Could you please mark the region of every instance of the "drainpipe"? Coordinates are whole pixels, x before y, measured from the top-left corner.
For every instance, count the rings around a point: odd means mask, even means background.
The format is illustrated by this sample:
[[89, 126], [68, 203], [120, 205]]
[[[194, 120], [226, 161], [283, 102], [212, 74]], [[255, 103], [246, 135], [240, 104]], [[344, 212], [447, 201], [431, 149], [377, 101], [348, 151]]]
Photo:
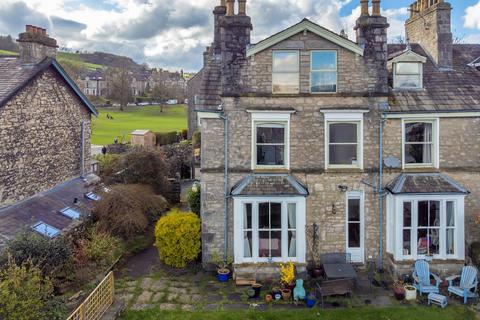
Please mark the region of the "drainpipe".
[[81, 157], [80, 161], [81, 165], [80, 172], [82, 178], [84, 178], [85, 172], [85, 122], [83, 119], [81, 122]]
[[380, 217], [379, 221], [380, 227], [380, 240], [379, 247], [380, 245], [379, 256], [379, 260], [378, 267], [379, 271], [383, 270], [383, 222], [384, 209], [383, 208], [383, 191], [384, 193], [383, 184], [383, 133], [384, 125], [386, 120], [385, 113], [381, 114], [379, 133], [379, 181], [378, 187], [379, 199], [379, 211]]
[[228, 257], [228, 198], [229, 196], [228, 179], [228, 138], [229, 133], [228, 128], [228, 118], [224, 111], [219, 117], [224, 120], [224, 260], [226, 261]]

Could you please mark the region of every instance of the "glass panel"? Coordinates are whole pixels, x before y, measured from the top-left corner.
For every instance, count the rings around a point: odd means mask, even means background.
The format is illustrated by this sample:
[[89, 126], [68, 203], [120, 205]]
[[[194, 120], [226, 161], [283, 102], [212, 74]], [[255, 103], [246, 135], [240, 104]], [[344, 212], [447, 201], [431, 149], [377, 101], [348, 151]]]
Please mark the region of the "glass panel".
[[447, 254], [454, 254], [454, 229], [452, 228], [448, 228], [446, 231], [446, 236]]
[[277, 51], [273, 53], [273, 72], [297, 72], [299, 69], [299, 52], [287, 52]]
[[399, 74], [395, 75], [395, 87], [398, 88], [420, 88], [421, 84], [420, 77], [419, 75], [397, 75]]
[[80, 213], [73, 209], [69, 207], [70, 208], [66, 208], [62, 210], [61, 209], [61, 213], [68, 217], [72, 219], [79, 219], [80, 217]]
[[439, 229], [435, 228], [436, 229], [430, 229], [429, 235], [430, 239], [429, 253], [434, 254], [439, 254]]
[[284, 146], [276, 145], [258, 145], [257, 148], [257, 165], [284, 165], [284, 150], [285, 150]]
[[336, 52], [322, 51], [324, 52], [312, 52], [311, 59], [312, 57], [312, 71], [317, 70], [337, 71], [336, 70], [337, 61], [336, 56]]
[[299, 93], [299, 73], [275, 73], [272, 75], [273, 89], [273, 93]]
[[60, 230], [54, 227], [43, 222], [41, 222], [33, 226], [33, 229], [37, 232], [41, 234], [50, 238], [53, 238], [60, 234]]
[[411, 230], [409, 229], [404, 229], [403, 232], [403, 255], [410, 255], [411, 253]]
[[271, 124], [269, 125], [264, 124], [266, 125], [258, 125], [257, 128], [257, 143], [284, 143], [285, 137], [285, 130], [284, 125], [280, 124], [276, 125]]
[[281, 229], [281, 222], [282, 210], [281, 203], [271, 203], [271, 229]]
[[348, 223], [348, 242], [349, 248], [359, 248], [360, 246], [360, 223], [350, 223], [352, 222]]
[[357, 123], [330, 123], [329, 126], [329, 139], [330, 143], [357, 143]]
[[271, 239], [270, 243], [271, 247], [271, 257], [281, 257], [281, 231], [272, 231], [271, 234]]
[[296, 229], [296, 204], [294, 203], [289, 203], [288, 206], [288, 229]]
[[357, 165], [357, 145], [329, 145], [329, 164], [340, 165]]
[[296, 257], [296, 232], [294, 231], [289, 231], [288, 234], [288, 256], [291, 257]]
[[427, 201], [419, 201], [418, 204], [418, 226], [428, 227], [428, 212], [429, 202]]
[[432, 123], [421, 123], [418, 122], [414, 123], [406, 123], [405, 126], [405, 133], [406, 137], [405, 141], [408, 142], [432, 142]]
[[407, 144], [409, 145], [405, 145], [405, 162], [410, 164], [415, 163], [432, 163], [432, 145], [430, 144]]
[[259, 228], [262, 229], [269, 229], [270, 224], [269, 217], [269, 203], [267, 202], [265, 203], [259, 203], [258, 209], [259, 221]]
[[429, 243], [427, 236], [427, 229], [418, 229], [417, 234], [418, 243], [417, 246], [417, 254], [426, 254], [428, 253], [428, 249]]
[[252, 232], [250, 231], [246, 231], [248, 232], [244, 232], [244, 256], [245, 258], [249, 258], [252, 257]]
[[396, 63], [396, 73], [399, 74], [410, 74], [408, 75], [417, 74], [417, 76], [420, 72], [420, 64], [418, 63]]
[[252, 204], [248, 203], [246, 205], [245, 203], [244, 220], [244, 229], [251, 229], [252, 227]]
[[260, 231], [259, 234], [259, 257], [269, 257], [269, 236], [270, 232], [268, 231]]
[[311, 92], [336, 92], [337, 82], [337, 73], [335, 72], [312, 72], [311, 75]]
[[360, 199], [348, 199], [348, 221], [359, 222], [360, 220]]
[[429, 226], [439, 227], [440, 225], [440, 202], [438, 201], [429, 201], [430, 205], [429, 222]]
[[447, 201], [446, 204], [446, 223], [447, 227], [452, 227], [455, 225], [454, 202], [452, 201]]
[[411, 225], [411, 202], [404, 202], [403, 205], [403, 226], [406, 227], [410, 227]]

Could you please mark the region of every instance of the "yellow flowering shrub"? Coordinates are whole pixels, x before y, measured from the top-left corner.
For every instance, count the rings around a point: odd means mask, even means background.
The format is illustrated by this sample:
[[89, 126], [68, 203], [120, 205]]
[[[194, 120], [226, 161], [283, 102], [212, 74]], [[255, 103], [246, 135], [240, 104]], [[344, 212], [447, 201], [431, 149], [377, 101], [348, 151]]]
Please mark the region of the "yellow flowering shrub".
[[182, 212], [177, 209], [172, 209], [163, 217], [158, 220], [155, 229], [156, 245], [159, 251], [160, 260], [167, 265], [172, 267], [183, 268], [190, 262], [197, 258], [201, 249], [201, 222], [199, 217], [195, 214], [191, 212]]
[[286, 285], [292, 284], [295, 280], [295, 266], [294, 264], [291, 260], [290, 262], [285, 264], [281, 263], [280, 268], [281, 278], [281, 282]]

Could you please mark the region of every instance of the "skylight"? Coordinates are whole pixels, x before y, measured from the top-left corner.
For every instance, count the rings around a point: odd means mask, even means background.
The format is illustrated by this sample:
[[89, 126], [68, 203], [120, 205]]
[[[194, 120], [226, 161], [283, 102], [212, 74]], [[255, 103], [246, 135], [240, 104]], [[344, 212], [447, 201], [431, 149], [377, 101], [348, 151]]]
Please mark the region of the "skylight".
[[50, 238], [53, 238], [60, 234], [60, 230], [41, 221], [31, 227], [36, 231], [36, 232], [44, 236], [46, 236]]
[[89, 192], [85, 194], [85, 196], [86, 198], [94, 201], [98, 201], [101, 200], [101, 197], [98, 195], [92, 192]]
[[68, 207], [61, 210], [60, 211], [62, 214], [72, 219], [79, 219], [80, 217], [80, 213], [72, 208], [70, 207]]

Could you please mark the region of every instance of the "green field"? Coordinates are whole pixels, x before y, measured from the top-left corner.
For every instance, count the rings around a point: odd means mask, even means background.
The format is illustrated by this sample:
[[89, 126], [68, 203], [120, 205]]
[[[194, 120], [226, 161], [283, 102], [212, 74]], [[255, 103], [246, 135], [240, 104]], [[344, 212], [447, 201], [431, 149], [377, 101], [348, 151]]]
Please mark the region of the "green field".
[[103, 68], [104, 66], [97, 64], [89, 63], [81, 60], [80, 55], [74, 53], [64, 52], [58, 52], [56, 58], [57, 60], [61, 65], [63, 61], [64, 62], [70, 63], [80, 68], [91, 69], [89, 70], [94, 70], [98, 68]]
[[7, 56], [18, 55], [18, 53], [16, 52], [4, 50], [0, 50], [0, 56]]
[[[92, 117], [93, 121], [92, 128], [92, 144], [99, 145], [104, 145], [113, 143], [114, 139], [117, 138], [122, 142], [122, 137], [126, 142], [130, 141], [130, 133], [137, 129], [148, 129], [157, 132], [179, 131], [187, 128], [187, 107], [184, 105], [179, 105], [175, 106], [165, 106], [163, 114], [160, 111], [160, 106], [155, 106], [137, 107], [133, 110], [121, 111], [110, 109], [98, 108], [99, 114], [98, 118]], [[113, 117], [113, 120], [107, 119], [107, 114]]]

